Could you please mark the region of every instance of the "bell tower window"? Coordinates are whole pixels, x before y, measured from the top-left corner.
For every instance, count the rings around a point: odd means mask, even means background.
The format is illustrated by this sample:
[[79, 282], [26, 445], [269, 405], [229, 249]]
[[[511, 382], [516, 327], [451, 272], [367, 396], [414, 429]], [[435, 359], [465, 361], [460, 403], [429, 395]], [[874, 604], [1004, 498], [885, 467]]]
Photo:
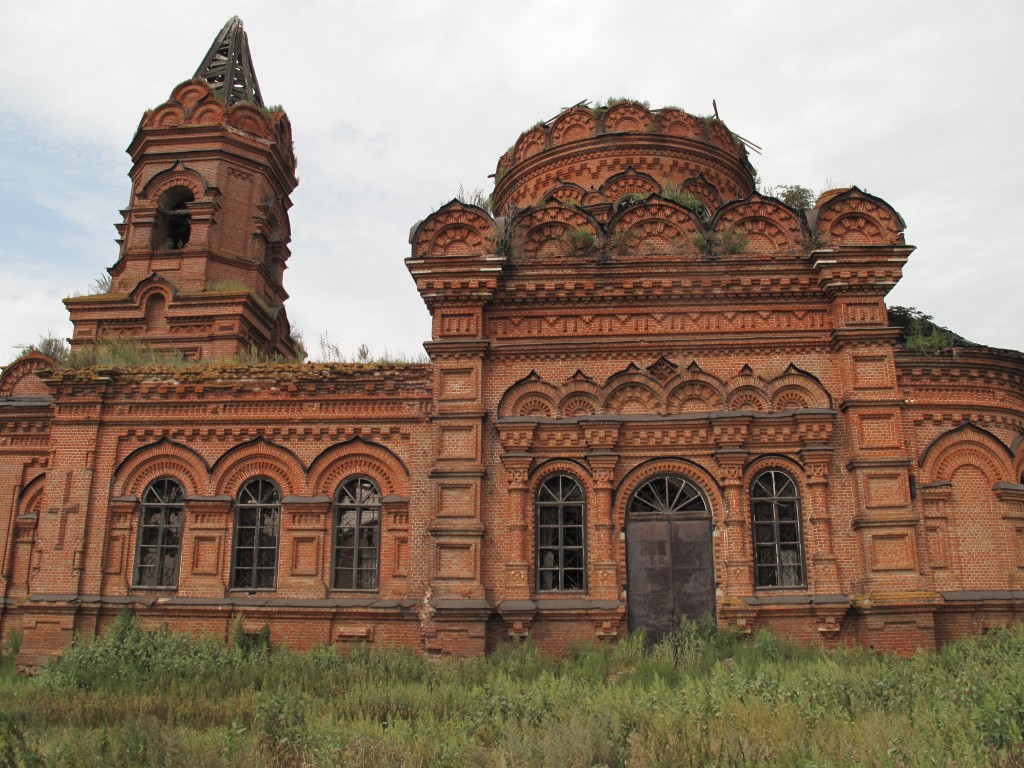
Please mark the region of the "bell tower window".
[[191, 214], [186, 205], [195, 200], [191, 190], [183, 186], [176, 186], [164, 191], [158, 202], [156, 220], [154, 224], [153, 245], [154, 250], [180, 250], [189, 242], [191, 231]]

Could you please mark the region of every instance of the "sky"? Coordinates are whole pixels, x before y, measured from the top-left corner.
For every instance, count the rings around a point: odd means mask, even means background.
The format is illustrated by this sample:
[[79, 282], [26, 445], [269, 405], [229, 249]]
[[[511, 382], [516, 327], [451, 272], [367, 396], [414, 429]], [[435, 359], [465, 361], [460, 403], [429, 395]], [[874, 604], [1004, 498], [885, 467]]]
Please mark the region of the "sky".
[[1024, 220], [1018, 175], [1024, 171], [1024, 5], [1017, 0], [964, 2], [731, 2], [564, 0], [334, 0], [232, 2], [180, 0], [173, 3], [49, 0], [0, 3], [0, 232], [0, 365], [42, 335], [72, 335], [62, 297], [83, 292], [117, 260], [115, 224], [130, 195], [126, 149], [145, 110], [163, 103], [177, 84], [191, 77], [220, 28], [233, 14], [242, 17], [265, 103], [283, 105], [292, 122], [300, 183], [293, 195], [291, 259], [284, 277], [289, 318], [316, 359], [322, 336], [350, 356], [364, 343], [373, 354], [418, 356], [430, 334], [429, 316], [405, 267], [410, 228], [464, 188], [491, 191], [497, 159], [522, 131], [580, 101], [627, 97], [707, 115], [714, 99], [728, 127], [763, 148], [751, 158], [765, 185], [799, 184], [817, 191], [853, 184], [888, 201], [905, 218], [907, 243], [917, 247], [888, 303], [917, 307], [971, 342], [1024, 351], [1024, 244], [1017, 229]]

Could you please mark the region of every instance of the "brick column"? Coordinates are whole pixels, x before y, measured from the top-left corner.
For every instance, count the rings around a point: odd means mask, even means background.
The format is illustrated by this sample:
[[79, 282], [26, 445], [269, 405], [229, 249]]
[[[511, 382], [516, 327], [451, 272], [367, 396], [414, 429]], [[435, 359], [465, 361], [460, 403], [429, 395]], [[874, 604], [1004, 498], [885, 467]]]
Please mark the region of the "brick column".
[[504, 454], [501, 459], [506, 471], [508, 486], [508, 495], [505, 509], [510, 546], [507, 551], [508, 559], [505, 566], [508, 577], [505, 586], [505, 600], [529, 600], [533, 590], [533, 583], [530, 575], [532, 554], [530, 521], [533, 513], [533, 507], [527, 495], [526, 484], [533, 459], [532, 455], [523, 453]]
[[809, 448], [802, 449], [801, 454], [808, 473], [806, 480], [808, 491], [804, 504], [803, 518], [806, 522], [805, 535], [805, 555], [810, 566], [809, 584], [818, 594], [838, 594], [841, 590], [838, 563], [833, 546], [832, 521], [828, 508], [828, 481], [831, 450], [824, 448]]
[[715, 571], [720, 580], [718, 587], [722, 590], [723, 603], [735, 602], [737, 598], [752, 595], [754, 590], [753, 573], [753, 553], [751, 527], [746, 500], [746, 490], [743, 485], [743, 467], [748, 457], [747, 451], [737, 448], [721, 448], [715, 454], [721, 468], [720, 477], [725, 507], [722, 527], [715, 529], [722, 541], [715, 547], [716, 555], [724, 554], [724, 563], [719, 563]]

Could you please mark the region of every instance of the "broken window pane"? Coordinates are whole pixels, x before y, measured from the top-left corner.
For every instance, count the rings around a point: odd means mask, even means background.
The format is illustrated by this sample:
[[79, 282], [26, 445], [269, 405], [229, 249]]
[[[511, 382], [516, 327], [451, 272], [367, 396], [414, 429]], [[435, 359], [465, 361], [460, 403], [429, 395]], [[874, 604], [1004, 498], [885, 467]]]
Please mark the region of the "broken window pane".
[[171, 478], [158, 478], [147, 487], [142, 497], [134, 582], [135, 586], [162, 587], [176, 587], [178, 582], [179, 560], [184, 514], [184, 492], [181, 484]]
[[539, 486], [536, 496], [535, 518], [536, 522], [537, 588], [540, 592], [559, 591], [584, 591], [585, 584], [585, 494], [581, 485], [573, 478], [567, 475], [554, 475], [546, 480]]
[[364, 476], [354, 476], [345, 479], [339, 487], [335, 497], [335, 521], [332, 589], [377, 590], [379, 582], [378, 551], [380, 535], [380, 508], [381, 494], [376, 482]]
[[276, 484], [267, 478], [256, 478], [247, 482], [239, 491], [236, 509], [236, 517], [231, 586], [236, 589], [275, 589], [278, 551], [278, 528], [280, 512], [280, 492]]
[[751, 485], [751, 512], [754, 524], [753, 531], [755, 558], [755, 584], [757, 588], [778, 587], [805, 587], [806, 583], [798, 491], [795, 481], [786, 473], [776, 470], [768, 470], [757, 476]]

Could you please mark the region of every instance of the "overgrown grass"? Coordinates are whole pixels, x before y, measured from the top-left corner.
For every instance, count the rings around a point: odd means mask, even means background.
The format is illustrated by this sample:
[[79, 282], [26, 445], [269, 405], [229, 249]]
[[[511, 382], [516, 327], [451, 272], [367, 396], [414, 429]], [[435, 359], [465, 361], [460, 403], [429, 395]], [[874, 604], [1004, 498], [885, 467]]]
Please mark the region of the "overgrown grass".
[[529, 643], [509, 646], [483, 659], [434, 661], [407, 651], [357, 648], [346, 654], [324, 647], [305, 654], [146, 631], [125, 616], [101, 639], [80, 642], [33, 678], [18, 677], [7, 664], [0, 679], [0, 765], [123, 766], [158, 765], [343, 766], [953, 766], [1024, 766], [1024, 632], [1006, 629], [907, 660], [868, 652], [803, 649], [764, 632], [748, 639], [690, 624], [652, 648], [637, 634], [615, 645], [582, 646], [563, 660], [548, 659]]

